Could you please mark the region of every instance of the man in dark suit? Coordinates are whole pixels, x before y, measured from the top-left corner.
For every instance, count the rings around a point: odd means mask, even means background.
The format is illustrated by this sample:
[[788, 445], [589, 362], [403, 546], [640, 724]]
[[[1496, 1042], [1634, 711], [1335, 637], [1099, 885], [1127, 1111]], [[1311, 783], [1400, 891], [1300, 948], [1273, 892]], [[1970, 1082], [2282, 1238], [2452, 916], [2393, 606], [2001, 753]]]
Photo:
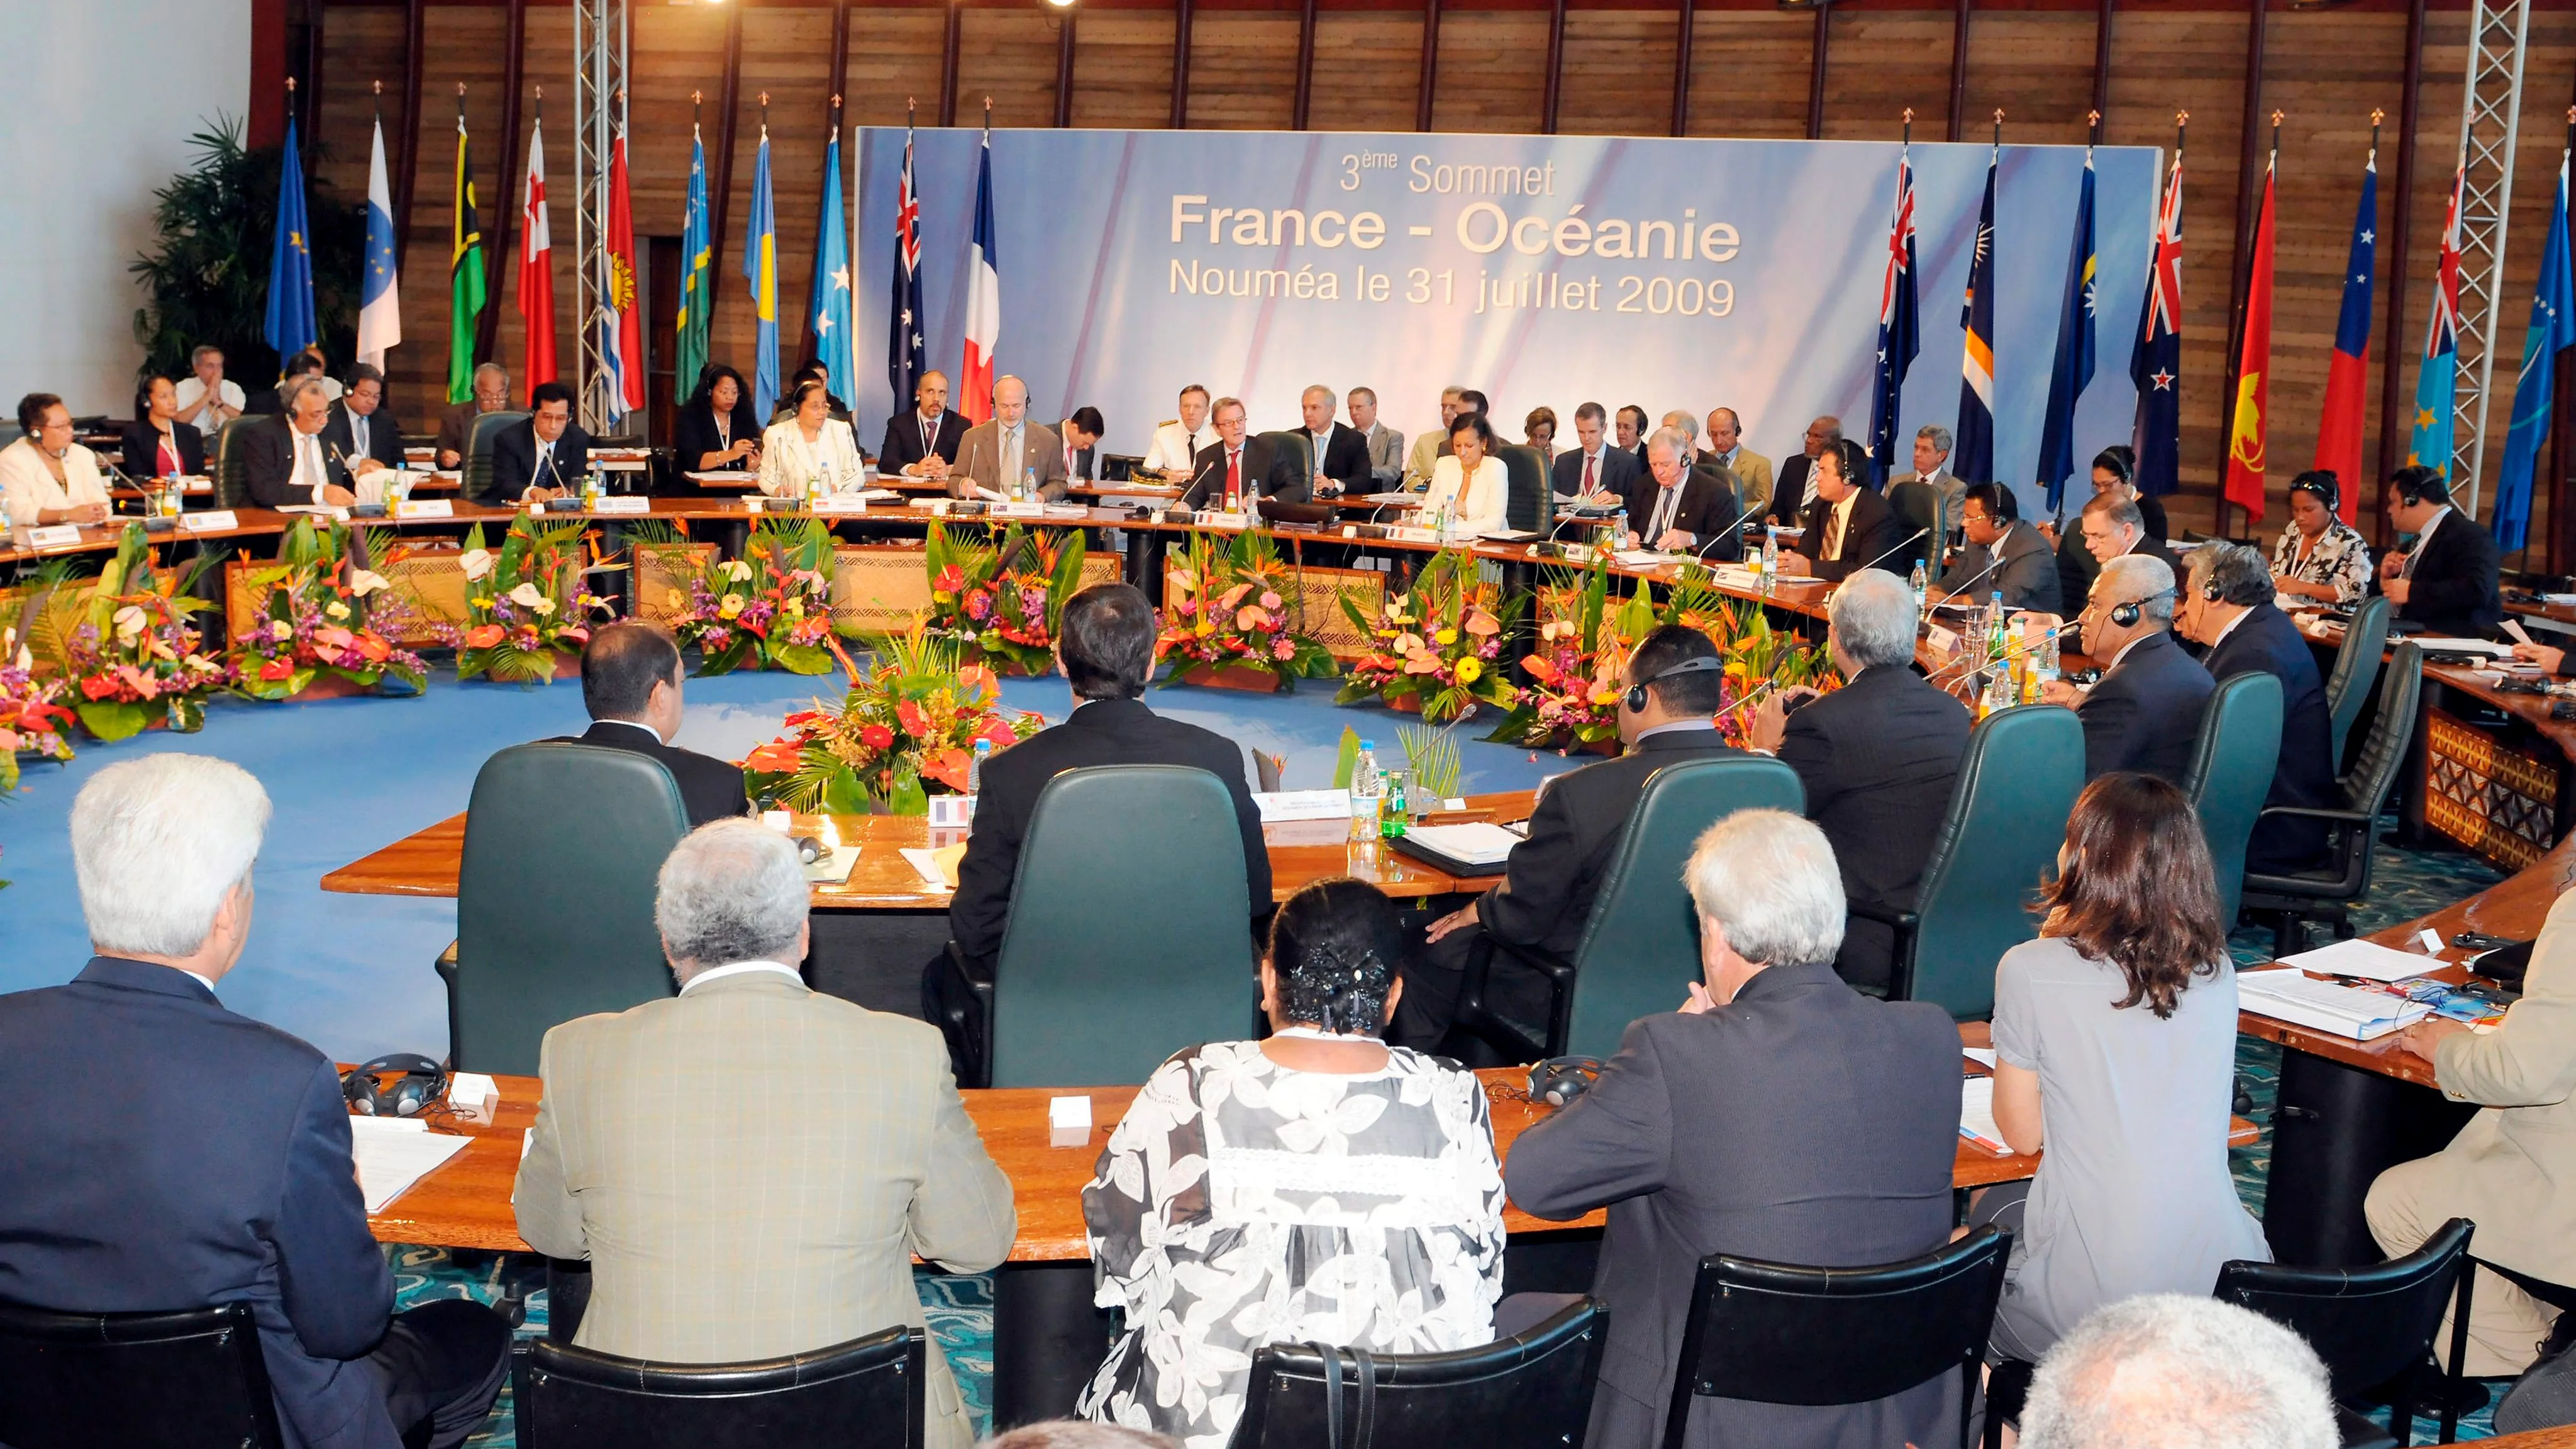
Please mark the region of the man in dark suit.
[[1981, 482], [1965, 486], [1960, 523], [1966, 541], [1955, 562], [1930, 585], [1932, 591], [1968, 603], [1989, 602], [1999, 592], [2006, 609], [2061, 614], [2060, 579], [2050, 548], [2034, 528], [2017, 520], [2017, 504], [2012, 490], [1997, 483]]
[[[1764, 701], [1753, 726], [1754, 747], [1772, 752], [1796, 771], [1804, 787], [1807, 813], [1832, 843], [1848, 899], [1898, 910], [1912, 910], [1924, 865], [1943, 824], [1973, 721], [1965, 705], [1912, 671], [1919, 611], [1905, 582], [1878, 570], [1862, 570], [1845, 581], [1829, 603], [1829, 651], [1846, 687], [1826, 695], [1805, 686], [1774, 692]], [[1846, 929], [1835, 970], [1855, 986], [1885, 987], [1892, 977], [1893, 929], [1854, 915]]]
[[[1058, 662], [1073, 691], [1076, 706], [1066, 720], [990, 757], [982, 769], [981, 791], [950, 911], [951, 940], [972, 976], [988, 980], [1005, 933], [1019, 854], [1039, 792], [1054, 775], [1068, 769], [1115, 764], [1174, 764], [1206, 770], [1222, 781], [1233, 800], [1241, 831], [1251, 920], [1272, 910], [1270, 868], [1257, 807], [1251, 798], [1241, 747], [1219, 734], [1154, 714], [1140, 700], [1154, 665], [1155, 615], [1141, 591], [1128, 584], [1097, 584], [1079, 591], [1066, 605], [1059, 628]], [[924, 975], [924, 1006], [930, 1020], [946, 1028], [956, 1007], [970, 1013], [968, 1038], [949, 1040], [956, 1061], [968, 1062], [981, 1035], [973, 1001], [951, 1001], [945, 957], [932, 961]]]
[[2047, 685], [2046, 702], [2075, 707], [2085, 733], [2087, 780], [2112, 771], [2140, 771], [2181, 784], [2195, 747], [2201, 713], [2215, 685], [2207, 669], [2186, 654], [2171, 634], [2177, 592], [2174, 572], [2158, 558], [2125, 554], [2106, 563], [2079, 618], [2087, 654], [2100, 663], [2105, 673], [2088, 691], [2058, 681]]
[[1633, 452], [1613, 446], [1606, 435], [1607, 412], [1598, 402], [1584, 402], [1575, 411], [1574, 428], [1578, 446], [1557, 455], [1551, 464], [1551, 490], [1560, 501], [1571, 501], [1588, 496], [1626, 497], [1633, 480], [1643, 471]]
[[881, 472], [945, 482], [948, 468], [956, 462], [969, 424], [963, 415], [944, 409], [949, 387], [945, 374], [934, 370], [923, 374], [916, 386], [916, 409], [890, 417], [877, 463]]
[[1648, 445], [1649, 470], [1629, 481], [1625, 504], [1630, 532], [1621, 545], [1687, 553], [1723, 560], [1741, 558], [1742, 547], [1737, 506], [1731, 476], [1715, 466], [1691, 467], [1684, 461], [1696, 456], [1689, 439], [1674, 429], [1661, 428], [1650, 437]]
[[2097, 494], [2083, 506], [2078, 526], [2058, 550], [2059, 591], [2062, 607], [2080, 611], [2103, 567], [2113, 558], [2136, 555], [2163, 561], [2177, 581], [2183, 576], [2182, 564], [2165, 543], [2149, 534], [2139, 502], [2122, 488]]
[[2471, 516], [2452, 509], [2447, 481], [2433, 468], [2416, 465], [2400, 469], [2390, 480], [2383, 500], [2387, 516], [2399, 532], [2415, 535], [2415, 546], [2407, 552], [2389, 551], [2381, 560], [2381, 589], [2396, 610], [2396, 618], [2437, 637], [2475, 637], [2496, 626], [2502, 618], [2498, 550], [2493, 536]]
[[[2194, 550], [2176, 624], [2179, 631], [2205, 647], [2201, 663], [2216, 683], [2253, 670], [2273, 674], [2282, 685], [2284, 708], [2278, 765], [2264, 804], [2302, 808], [2332, 808], [2339, 804], [2331, 746], [2331, 712], [2315, 656], [2295, 624], [2274, 604], [2274, 587], [2267, 561], [2257, 549], [2233, 543], [2206, 543]], [[2273, 874], [2306, 869], [2319, 863], [2327, 844], [2323, 821], [2276, 815], [2258, 822], [2247, 846], [2246, 869]]]
[[[1649, 633], [1630, 656], [1617, 722], [1626, 753], [1555, 777], [1540, 796], [1525, 839], [1511, 850], [1504, 881], [1465, 907], [1432, 923], [1424, 949], [1403, 967], [1404, 986], [1388, 1039], [1399, 1045], [1439, 1052], [1454, 1019], [1467, 957], [1479, 930], [1500, 942], [1571, 959], [1578, 947], [1605, 872], [1648, 777], [1664, 765], [1738, 754], [1717, 731], [1712, 718], [1725, 702], [1720, 654], [1704, 633], [1679, 625], [1664, 625]], [[1549, 994], [1544, 977], [1498, 952], [1492, 966], [1489, 1006], [1515, 1022], [1544, 1025]], [[1481, 1042], [1457, 1043], [1466, 1056], [1491, 1055]]]
[[[1774, 488], [1765, 517], [1784, 527], [1798, 525], [1812, 498], [1813, 490], [1811, 476], [1816, 460], [1821, 454], [1845, 440], [1839, 418], [1827, 415], [1812, 420], [1804, 435], [1802, 453], [1786, 459], [1778, 469]], [[1865, 470], [1852, 476], [1866, 478]]]
[[[1822, 1267], [1880, 1264], [1921, 1255], [1948, 1240], [1960, 1097], [1959, 1035], [1946, 1013], [1932, 1003], [1874, 1001], [1850, 989], [1830, 967], [1842, 935], [1846, 905], [1833, 851], [1816, 825], [1782, 811], [1748, 809], [1723, 818], [1702, 835], [1683, 876], [1697, 910], [1704, 976], [1675, 1011], [1630, 1023], [1618, 1052], [1586, 1093], [1517, 1138], [1504, 1171], [1512, 1202], [1541, 1219], [1564, 1220], [1605, 1205], [1609, 1212], [1591, 1292], [1609, 1306], [1609, 1338], [1592, 1407], [1588, 1442], [1599, 1446], [1661, 1443], [1697, 1264], [1710, 1253]], [[1716, 1398], [1690, 1400], [1685, 1441], [1691, 1448], [1935, 1444], [1955, 1438], [1960, 1382], [1949, 1373], [1889, 1398], [1848, 1406], [1777, 1405]]]
[[1247, 508], [1255, 497], [1268, 497], [1291, 503], [1310, 502], [1312, 482], [1300, 477], [1292, 459], [1260, 437], [1247, 436], [1246, 409], [1241, 400], [1230, 397], [1218, 399], [1211, 414], [1219, 440], [1200, 450], [1193, 462], [1192, 483], [1182, 496], [1181, 504], [1192, 509], [1219, 507], [1229, 495], [1242, 498]]
[[309, 1449], [395, 1449], [407, 1439], [452, 1449], [479, 1427], [505, 1376], [510, 1329], [495, 1312], [467, 1299], [445, 1299], [397, 1316], [387, 1263], [371, 1234], [354, 1166], [347, 1104], [332, 1059], [308, 1044], [223, 1007], [215, 988], [240, 961], [253, 916], [251, 873], [271, 807], [258, 781], [235, 765], [203, 756], [164, 754], [124, 760], [94, 774], [74, 803], [70, 824], [81, 902], [96, 955], [71, 983], [0, 996], [0, 1300], [81, 1314], [159, 1311], [248, 1303], [286, 1442]]
[[593, 723], [583, 735], [557, 740], [625, 750], [662, 762], [678, 785], [691, 828], [751, 812], [740, 767], [668, 743], [681, 729], [684, 713], [682, 656], [671, 634], [659, 624], [629, 619], [598, 627], [583, 649], [581, 660], [582, 698]]
[[522, 499], [543, 500], [566, 496], [589, 470], [588, 449], [592, 439], [582, 427], [571, 420], [572, 390], [566, 383], [547, 382], [532, 389], [533, 411], [529, 419], [506, 428], [494, 439], [489, 484], [472, 501], [490, 506], [508, 506]]
[[378, 369], [364, 362], [352, 366], [339, 404], [331, 408], [322, 435], [325, 453], [343, 461], [355, 476], [362, 477], [381, 468], [400, 470], [405, 462], [399, 421], [383, 407], [384, 377]]
[[1333, 390], [1318, 384], [1306, 388], [1301, 397], [1302, 429], [1307, 438], [1315, 470], [1309, 484], [1314, 496], [1325, 497], [1373, 491], [1372, 467], [1367, 440], [1360, 432], [1335, 422], [1340, 399]]
[[1087, 405], [1077, 408], [1061, 422], [1057, 432], [1066, 460], [1066, 477], [1076, 483], [1095, 483], [1099, 481], [1098, 445], [1105, 430], [1105, 422], [1097, 408]]
[[287, 409], [243, 429], [244, 485], [253, 502], [264, 507], [317, 504], [346, 506], [356, 501], [347, 469], [331, 457], [321, 438], [332, 406], [322, 390], [307, 378], [291, 383]]
[[1882, 496], [1863, 485], [1866, 461], [1858, 444], [1839, 439], [1818, 455], [1810, 472], [1816, 496], [1804, 513], [1803, 532], [1794, 552], [1780, 555], [1781, 574], [1839, 581], [1861, 568], [1872, 567], [1900, 574], [1911, 566], [1906, 548], [1911, 531]]

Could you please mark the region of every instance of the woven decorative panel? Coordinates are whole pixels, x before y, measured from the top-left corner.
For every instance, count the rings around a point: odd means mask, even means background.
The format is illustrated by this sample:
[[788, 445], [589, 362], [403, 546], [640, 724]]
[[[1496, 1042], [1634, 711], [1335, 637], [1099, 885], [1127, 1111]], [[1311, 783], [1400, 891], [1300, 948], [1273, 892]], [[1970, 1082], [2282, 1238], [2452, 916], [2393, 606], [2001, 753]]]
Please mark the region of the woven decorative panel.
[[2554, 820], [2560, 777], [2557, 767], [2505, 747], [2491, 736], [2437, 709], [2426, 708], [2426, 821], [2432, 828], [2507, 871], [2521, 871], [2548, 850], [2555, 837]]
[[631, 550], [635, 572], [635, 617], [667, 625], [689, 613], [691, 582], [719, 550], [714, 543], [637, 545]]

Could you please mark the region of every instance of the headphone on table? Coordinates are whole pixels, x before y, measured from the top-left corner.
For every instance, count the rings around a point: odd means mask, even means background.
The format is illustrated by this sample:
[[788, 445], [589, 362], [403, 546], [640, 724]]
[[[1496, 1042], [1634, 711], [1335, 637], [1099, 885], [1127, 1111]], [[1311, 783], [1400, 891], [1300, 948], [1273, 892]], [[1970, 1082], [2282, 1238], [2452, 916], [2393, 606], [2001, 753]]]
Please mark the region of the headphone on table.
[[[449, 1074], [441, 1064], [417, 1053], [388, 1053], [341, 1075], [344, 1098], [362, 1115], [415, 1117], [445, 1097], [449, 1084]], [[402, 1073], [389, 1087], [379, 1082], [381, 1074]]]
[[1585, 1092], [1601, 1074], [1604, 1065], [1598, 1059], [1584, 1056], [1565, 1056], [1546, 1059], [1535, 1064], [1529, 1069], [1527, 1092], [1532, 1101], [1561, 1109]]
[[1725, 661], [1720, 657], [1704, 656], [1684, 661], [1630, 687], [1624, 698], [1624, 706], [1631, 713], [1642, 713], [1648, 706], [1648, 686], [1682, 674], [1720, 670], [1725, 667]]

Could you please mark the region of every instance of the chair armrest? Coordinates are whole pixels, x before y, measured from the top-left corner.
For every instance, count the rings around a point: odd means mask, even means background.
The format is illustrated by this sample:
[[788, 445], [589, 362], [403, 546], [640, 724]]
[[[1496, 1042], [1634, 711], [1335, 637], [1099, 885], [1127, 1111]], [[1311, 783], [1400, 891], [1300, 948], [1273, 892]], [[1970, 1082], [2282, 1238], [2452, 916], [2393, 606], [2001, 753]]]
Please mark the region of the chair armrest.
[[434, 969], [441, 978], [452, 985], [456, 979], [459, 961], [458, 950], [458, 942], [452, 940], [434, 961]]
[[1921, 918], [1918, 912], [1847, 898], [1847, 914], [1890, 926], [1894, 934], [1890, 958], [1890, 975], [1885, 998], [1894, 1001], [1914, 999], [1916, 949], [1920, 934]]
[[1894, 927], [1901, 933], [1909, 934], [1919, 928], [1921, 918], [1915, 912], [1850, 898], [1847, 902], [1847, 913]]
[[2315, 819], [2335, 823], [2367, 825], [2376, 820], [2376, 814], [2338, 808], [2322, 807], [2266, 806], [2259, 811], [2258, 820], [2275, 816]]
[[1576, 973], [1573, 963], [1540, 947], [1519, 945], [1496, 938], [1489, 932], [1482, 932], [1483, 940], [1496, 949], [1542, 973], [1560, 988], [1569, 987]]

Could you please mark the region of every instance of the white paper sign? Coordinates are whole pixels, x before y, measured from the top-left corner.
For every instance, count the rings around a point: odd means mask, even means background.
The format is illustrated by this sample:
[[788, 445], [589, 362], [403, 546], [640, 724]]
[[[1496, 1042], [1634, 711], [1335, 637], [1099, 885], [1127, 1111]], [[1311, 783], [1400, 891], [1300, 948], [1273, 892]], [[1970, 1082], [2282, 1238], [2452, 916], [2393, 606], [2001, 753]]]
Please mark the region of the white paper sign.
[[590, 504], [588, 511], [597, 515], [645, 515], [650, 513], [650, 501], [648, 497], [632, 495], [603, 495]]
[[441, 519], [454, 517], [453, 500], [443, 498], [426, 500], [405, 499], [396, 506], [396, 518], [401, 519]]
[[988, 509], [989, 515], [1001, 517], [1043, 517], [1046, 511], [1043, 502], [1025, 501], [1003, 501], [994, 503]]
[[928, 797], [928, 824], [931, 829], [963, 829], [971, 825], [975, 797], [960, 795], [942, 795]]
[[837, 515], [862, 514], [866, 511], [867, 499], [861, 494], [836, 494], [819, 499], [812, 504], [811, 511], [817, 514], [832, 514]]
[[29, 526], [24, 532], [26, 546], [37, 549], [80, 545], [82, 539], [79, 525]]
[[182, 514], [179, 521], [184, 529], [193, 532], [238, 528], [239, 523], [233, 510], [215, 510], [204, 512]]

